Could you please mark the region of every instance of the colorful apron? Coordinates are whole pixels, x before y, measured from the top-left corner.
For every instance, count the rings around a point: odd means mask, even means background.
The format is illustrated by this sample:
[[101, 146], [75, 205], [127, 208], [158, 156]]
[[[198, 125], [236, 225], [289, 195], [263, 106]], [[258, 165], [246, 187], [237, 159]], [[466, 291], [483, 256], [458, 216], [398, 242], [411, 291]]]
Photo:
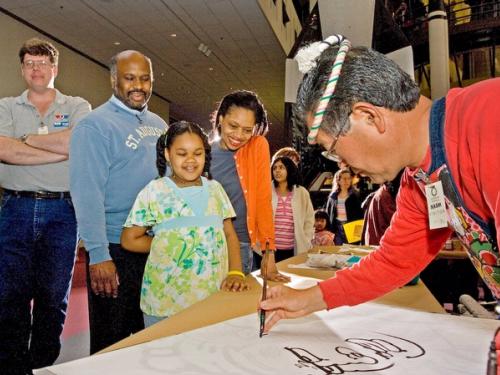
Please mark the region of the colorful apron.
[[430, 120], [430, 140], [432, 163], [428, 173], [419, 168], [414, 178], [425, 195], [425, 185], [441, 181], [445, 198], [448, 225], [453, 229], [465, 247], [469, 258], [496, 299], [500, 301], [500, 261], [495, 228], [493, 220], [488, 223], [484, 221], [477, 215], [467, 209], [451, 175], [446, 158], [444, 140], [445, 97], [434, 102], [432, 106]]

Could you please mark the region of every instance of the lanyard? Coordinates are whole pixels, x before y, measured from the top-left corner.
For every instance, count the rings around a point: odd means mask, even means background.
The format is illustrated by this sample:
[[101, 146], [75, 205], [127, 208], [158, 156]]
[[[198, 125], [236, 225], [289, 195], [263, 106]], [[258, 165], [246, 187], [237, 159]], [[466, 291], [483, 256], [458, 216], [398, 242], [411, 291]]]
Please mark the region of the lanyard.
[[497, 244], [494, 235], [494, 229], [483, 220], [479, 216], [467, 209], [453, 179], [447, 163], [443, 136], [444, 131], [445, 97], [434, 102], [431, 110], [430, 127], [430, 139], [432, 163], [428, 173], [420, 169], [415, 173], [414, 177], [421, 190], [425, 192], [425, 187], [436, 182], [440, 183], [443, 190], [448, 224], [452, 227], [465, 247], [474, 266], [490, 289], [497, 300], [500, 299], [500, 259]]

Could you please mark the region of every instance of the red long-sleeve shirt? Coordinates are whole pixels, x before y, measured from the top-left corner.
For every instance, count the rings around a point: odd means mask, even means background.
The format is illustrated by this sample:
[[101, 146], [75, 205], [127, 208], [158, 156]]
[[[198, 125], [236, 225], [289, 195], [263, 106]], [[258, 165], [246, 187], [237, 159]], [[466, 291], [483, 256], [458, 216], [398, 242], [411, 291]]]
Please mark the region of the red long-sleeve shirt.
[[[355, 305], [378, 297], [408, 282], [431, 262], [442, 247], [451, 232], [448, 228], [432, 230], [428, 226], [428, 215], [425, 197], [411, 175], [414, 171], [406, 170], [397, 200], [397, 210], [388, 229], [381, 241], [379, 249], [363, 259], [359, 264], [348, 269], [337, 272], [336, 276], [319, 284], [328, 309], [344, 305]], [[451, 89], [446, 98], [446, 113], [444, 131], [446, 154], [452, 176], [467, 208], [486, 221], [494, 220], [496, 229], [497, 243], [500, 236], [500, 79], [490, 79], [462, 89]], [[430, 148], [421, 164], [422, 170], [427, 170], [430, 165]]]

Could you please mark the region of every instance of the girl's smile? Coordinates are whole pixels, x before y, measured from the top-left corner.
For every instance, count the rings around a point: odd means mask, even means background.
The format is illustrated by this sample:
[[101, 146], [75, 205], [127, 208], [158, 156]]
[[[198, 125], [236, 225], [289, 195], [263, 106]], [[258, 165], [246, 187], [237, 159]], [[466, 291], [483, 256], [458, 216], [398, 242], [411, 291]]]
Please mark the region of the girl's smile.
[[197, 134], [186, 132], [176, 137], [175, 139], [168, 149], [165, 150], [165, 156], [172, 169], [172, 180], [180, 187], [200, 185], [200, 177], [203, 172], [205, 161], [205, 148], [202, 140]]

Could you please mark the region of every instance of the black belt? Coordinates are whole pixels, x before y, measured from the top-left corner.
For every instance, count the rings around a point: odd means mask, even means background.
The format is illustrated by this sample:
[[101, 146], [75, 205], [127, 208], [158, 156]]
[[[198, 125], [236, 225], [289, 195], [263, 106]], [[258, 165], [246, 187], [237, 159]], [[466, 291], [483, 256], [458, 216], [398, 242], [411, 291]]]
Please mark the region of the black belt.
[[18, 197], [24, 197], [38, 199], [60, 199], [71, 198], [70, 193], [68, 192], [60, 192], [38, 191], [17, 191], [8, 189], [4, 189], [4, 194], [9, 194]]

